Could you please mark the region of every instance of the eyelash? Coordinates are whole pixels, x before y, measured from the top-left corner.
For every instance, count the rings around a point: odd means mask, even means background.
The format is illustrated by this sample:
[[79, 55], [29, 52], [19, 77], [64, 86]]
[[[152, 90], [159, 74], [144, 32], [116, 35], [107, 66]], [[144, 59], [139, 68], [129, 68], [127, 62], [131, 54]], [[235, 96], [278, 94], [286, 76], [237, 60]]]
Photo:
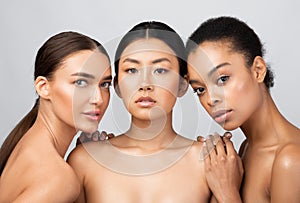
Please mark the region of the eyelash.
[[225, 75], [221, 76], [217, 79], [216, 84], [221, 86], [225, 85], [225, 83], [229, 80], [229, 76]]
[[169, 72], [169, 70], [164, 68], [156, 68], [154, 71], [155, 74], [163, 74]]
[[[169, 72], [169, 70], [164, 68], [157, 68], [154, 70], [154, 74], [163, 74]], [[135, 68], [129, 68], [124, 71], [130, 74], [134, 74], [138, 72], [139, 71]]]
[[[87, 81], [82, 79], [77, 79], [79, 80], [74, 81], [74, 84], [79, 87], [85, 87], [89, 84], [88, 83]], [[85, 84], [84, 85], [80, 83], [84, 82]]]
[[[205, 88], [201, 87], [197, 87], [199, 88], [195, 88], [193, 89], [194, 93], [195, 93], [199, 96], [202, 96], [205, 92]], [[201, 92], [199, 91], [202, 90]]]
[[110, 89], [108, 88], [112, 85], [111, 82], [104, 82], [100, 84], [100, 87], [107, 89]]
[[135, 68], [129, 68], [124, 71], [130, 74], [133, 74], [138, 72], [139, 71]]

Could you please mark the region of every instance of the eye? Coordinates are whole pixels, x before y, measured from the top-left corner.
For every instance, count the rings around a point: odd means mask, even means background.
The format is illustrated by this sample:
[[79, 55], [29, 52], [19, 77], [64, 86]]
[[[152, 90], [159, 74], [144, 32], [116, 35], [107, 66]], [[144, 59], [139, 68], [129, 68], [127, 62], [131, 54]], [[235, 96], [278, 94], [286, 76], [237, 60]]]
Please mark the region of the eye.
[[101, 89], [102, 88], [109, 89], [110, 85], [111, 87], [111, 82], [104, 82], [100, 84]]
[[87, 81], [82, 79], [79, 79], [75, 81], [74, 84], [79, 87], [85, 87], [89, 84], [88, 83]]
[[135, 68], [128, 68], [128, 70], [127, 68], [125, 72], [129, 73], [130, 74], [134, 74], [138, 72], [139, 71]]
[[195, 93], [199, 96], [203, 95], [205, 91], [205, 88], [201, 87], [196, 88], [192, 89], [194, 90], [194, 94]]
[[228, 81], [229, 77], [230, 76], [220, 76], [217, 80], [217, 85], [221, 85], [219, 86], [223, 85]]
[[168, 70], [164, 68], [156, 68], [154, 71], [155, 74], [163, 74], [168, 72], [170, 70]]

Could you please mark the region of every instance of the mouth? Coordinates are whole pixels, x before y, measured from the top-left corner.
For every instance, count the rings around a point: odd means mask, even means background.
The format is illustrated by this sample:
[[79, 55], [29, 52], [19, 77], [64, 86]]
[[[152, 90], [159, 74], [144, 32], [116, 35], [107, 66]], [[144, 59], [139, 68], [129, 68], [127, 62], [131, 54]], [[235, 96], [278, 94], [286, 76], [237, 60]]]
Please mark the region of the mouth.
[[88, 119], [95, 121], [99, 121], [101, 117], [101, 111], [99, 110], [94, 110], [92, 111], [87, 111], [83, 113]]
[[219, 110], [212, 113], [212, 118], [218, 123], [225, 123], [225, 122], [228, 118], [232, 112], [232, 110]]
[[146, 96], [148, 97], [141, 97], [134, 102], [137, 103], [139, 106], [144, 107], [149, 107], [153, 106], [156, 102], [155, 100], [150, 97]]

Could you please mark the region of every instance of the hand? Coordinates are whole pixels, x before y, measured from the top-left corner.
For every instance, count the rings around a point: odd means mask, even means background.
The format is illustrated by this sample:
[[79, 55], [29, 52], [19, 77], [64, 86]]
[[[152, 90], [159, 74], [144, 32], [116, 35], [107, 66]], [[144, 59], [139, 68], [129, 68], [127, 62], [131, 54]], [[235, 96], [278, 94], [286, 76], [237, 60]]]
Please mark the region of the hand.
[[[229, 139], [233, 138], [232, 137], [232, 134], [230, 132], [226, 132], [223, 134], [224, 135], [220, 137], [225, 137]], [[197, 139], [198, 142], [205, 142], [206, 140], [207, 139], [201, 136], [198, 136]]]
[[214, 150], [210, 151], [208, 156], [204, 159], [205, 167], [205, 173], [208, 184], [213, 194], [219, 202], [241, 202], [241, 198], [239, 194], [239, 191], [243, 176], [244, 171], [241, 160], [234, 148], [233, 144], [227, 136], [223, 136], [217, 143], [213, 143], [213, 139], [209, 138], [205, 140], [204, 149], [209, 150], [214, 144]]
[[107, 134], [105, 131], [102, 131], [101, 133], [98, 131], [95, 132], [91, 134], [90, 133], [86, 133], [82, 132], [78, 138], [76, 144], [77, 145], [87, 142], [94, 141], [94, 142], [101, 141], [108, 139], [113, 138], [115, 135], [112, 133]]

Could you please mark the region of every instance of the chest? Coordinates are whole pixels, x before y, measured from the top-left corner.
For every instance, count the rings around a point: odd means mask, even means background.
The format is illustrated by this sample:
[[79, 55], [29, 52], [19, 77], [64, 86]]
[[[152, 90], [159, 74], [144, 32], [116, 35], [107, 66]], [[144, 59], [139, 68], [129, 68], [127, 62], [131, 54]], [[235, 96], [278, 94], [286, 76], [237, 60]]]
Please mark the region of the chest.
[[273, 153], [266, 152], [264, 153], [250, 153], [244, 157], [243, 161], [245, 174], [244, 173], [244, 178], [242, 188], [242, 195], [244, 202], [270, 202], [270, 188], [272, 169], [274, 157]]
[[191, 169], [194, 167], [183, 167], [179, 164], [163, 171], [145, 176], [130, 176], [107, 170], [102, 170], [102, 176], [92, 176], [97, 178], [88, 180], [88, 183], [85, 190], [91, 194], [97, 194], [97, 196], [88, 194], [85, 196], [96, 198], [89, 202], [103, 202], [146, 203], [155, 202], [159, 203], [161, 202], [165, 203], [170, 202], [174, 203], [177, 202], [187, 202], [191, 203], [196, 202], [207, 202], [210, 195], [209, 191], [206, 185], [203, 181], [202, 172]]

